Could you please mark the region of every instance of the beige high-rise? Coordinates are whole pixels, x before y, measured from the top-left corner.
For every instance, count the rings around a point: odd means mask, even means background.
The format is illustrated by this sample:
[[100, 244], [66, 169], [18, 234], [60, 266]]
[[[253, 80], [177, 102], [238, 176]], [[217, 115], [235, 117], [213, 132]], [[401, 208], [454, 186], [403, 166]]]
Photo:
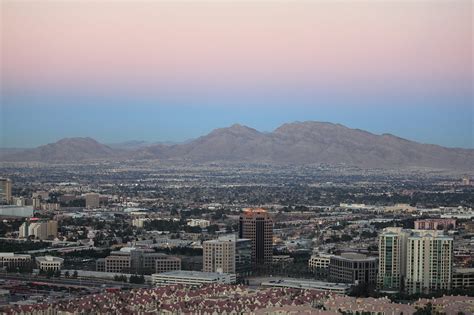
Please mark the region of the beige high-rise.
[[203, 271], [206, 272], [235, 273], [235, 254], [236, 256], [235, 242], [231, 240], [223, 240], [219, 239], [217, 240], [212, 240], [203, 242]]
[[452, 274], [453, 238], [444, 235], [442, 231], [432, 230], [411, 230], [399, 228], [385, 228], [379, 237], [379, 264], [378, 285], [380, 289], [387, 290], [400, 290], [403, 282], [405, 286], [405, 291], [410, 294], [421, 293], [428, 293], [441, 290], [449, 290], [452, 285]]
[[453, 238], [444, 235], [440, 235], [437, 231], [420, 231], [408, 237], [407, 250], [407, 268], [405, 288], [407, 292], [411, 294], [420, 293], [426, 293], [443, 290], [447, 290], [451, 289], [452, 277], [452, 268]]
[[10, 204], [12, 200], [12, 183], [10, 179], [4, 178], [0, 178], [0, 204]]

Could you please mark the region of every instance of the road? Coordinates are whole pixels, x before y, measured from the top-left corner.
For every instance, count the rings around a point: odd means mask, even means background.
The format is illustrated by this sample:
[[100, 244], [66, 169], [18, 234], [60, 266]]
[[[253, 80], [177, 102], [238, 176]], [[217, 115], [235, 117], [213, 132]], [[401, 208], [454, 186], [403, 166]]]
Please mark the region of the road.
[[133, 284], [101, 279], [99, 280], [88, 279], [80, 278], [75, 279], [59, 278], [48, 278], [40, 276], [36, 276], [29, 274], [20, 274], [4, 273], [4, 272], [0, 274], [0, 279], [22, 281], [34, 281], [55, 284], [59, 285], [79, 287], [88, 288], [115, 288], [119, 287], [124, 288], [149, 288], [149, 286], [144, 284]]

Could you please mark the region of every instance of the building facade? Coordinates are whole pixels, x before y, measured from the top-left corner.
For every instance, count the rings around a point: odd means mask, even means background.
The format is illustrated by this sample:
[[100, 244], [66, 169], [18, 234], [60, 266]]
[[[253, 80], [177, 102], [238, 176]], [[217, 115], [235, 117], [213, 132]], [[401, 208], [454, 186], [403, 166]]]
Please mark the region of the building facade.
[[455, 268], [453, 272], [452, 283], [452, 288], [473, 288], [474, 286], [474, 268]]
[[249, 239], [237, 239], [236, 242], [235, 265], [236, 272], [238, 276], [248, 276], [252, 274], [252, 241]]
[[42, 257], [37, 257], [35, 258], [38, 269], [46, 272], [51, 271], [55, 272], [56, 271], [61, 270], [62, 267], [64, 262], [64, 259], [58, 257], [48, 256], [40, 256]]
[[84, 193], [85, 204], [86, 208], [91, 209], [95, 208], [99, 208], [100, 204], [100, 195], [97, 193], [86, 193], [85, 195]]
[[414, 230], [398, 228], [385, 228], [379, 237], [379, 266], [378, 285], [380, 290], [400, 290], [404, 287], [405, 291], [410, 294], [424, 293], [428, 293], [441, 290], [449, 290], [452, 286], [453, 244], [453, 238], [444, 235], [443, 230]]
[[421, 233], [414, 233], [408, 237], [407, 250], [407, 270], [405, 286], [406, 291], [410, 294], [423, 293], [428, 293], [440, 290], [447, 290], [451, 289], [452, 275], [453, 238], [444, 235], [440, 235], [434, 231], [422, 231], [428, 233]]
[[9, 253], [0, 253], [0, 268], [4, 268], [8, 270], [19, 270], [30, 269], [32, 265], [32, 262], [31, 255], [23, 254], [18, 254], [7, 252]]
[[377, 277], [378, 259], [375, 257], [369, 257], [363, 254], [351, 253], [344, 253], [339, 256], [335, 256], [330, 257], [329, 270], [329, 281], [339, 283], [344, 283], [361, 284], [359, 283], [375, 284]]
[[269, 214], [264, 209], [245, 209], [241, 215], [239, 221], [239, 238], [251, 239], [252, 245], [252, 265], [267, 265], [272, 264], [273, 248], [273, 221]]
[[383, 230], [383, 231], [379, 236], [379, 261], [377, 285], [380, 290], [397, 291], [401, 289], [406, 273], [406, 247], [409, 231], [403, 229], [398, 227], [391, 227]]
[[155, 273], [160, 273], [172, 271], [177, 271], [181, 270], [181, 259], [177, 257], [165, 255], [161, 256], [163, 257], [156, 258], [155, 263]]
[[308, 267], [311, 271], [315, 272], [319, 270], [326, 270], [329, 268], [330, 258], [334, 255], [326, 254], [315, 254], [317, 255], [312, 255], [308, 262]]
[[233, 273], [235, 273], [235, 256], [236, 252], [235, 245], [235, 241], [228, 239], [230, 240], [217, 239], [203, 242], [203, 271], [206, 272]]
[[219, 283], [227, 284], [231, 284], [236, 282], [236, 278], [235, 274], [218, 273], [214, 273], [194, 271], [172, 271], [170, 272], [160, 273], [152, 275], [152, 283], [157, 286], [175, 284], [181, 284], [193, 286], [199, 286], [204, 284]]
[[441, 219], [429, 219], [419, 220], [415, 221], [415, 229], [420, 230], [452, 230], [456, 229], [456, 219], [443, 218]]
[[166, 271], [175, 270], [181, 270], [181, 259], [161, 253], [157, 253], [152, 250], [141, 249], [126, 247], [118, 251], [114, 251], [108, 256], [102, 259], [98, 259], [96, 262], [96, 271], [115, 273], [149, 274], [157, 272], [157, 269]]
[[10, 179], [6, 178], [0, 178], [0, 204], [11, 204], [12, 198], [12, 183]]
[[31, 236], [37, 239], [44, 240], [57, 238], [58, 234], [58, 222], [54, 220], [49, 220], [47, 221], [26, 221], [20, 226], [19, 231], [19, 238], [27, 238]]

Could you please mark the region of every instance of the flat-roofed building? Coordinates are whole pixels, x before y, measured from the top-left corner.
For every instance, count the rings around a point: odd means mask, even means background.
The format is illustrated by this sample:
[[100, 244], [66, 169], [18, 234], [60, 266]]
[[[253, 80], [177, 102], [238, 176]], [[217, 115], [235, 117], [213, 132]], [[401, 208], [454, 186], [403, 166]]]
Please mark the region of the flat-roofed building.
[[255, 265], [268, 265], [273, 263], [273, 220], [265, 209], [244, 209], [244, 210], [239, 219], [239, 238], [251, 239], [252, 243], [252, 263]]
[[443, 290], [451, 290], [452, 274], [453, 238], [441, 234], [440, 231], [428, 231], [416, 230], [408, 237], [407, 248], [407, 269], [405, 287], [409, 294], [426, 293]]
[[432, 219], [416, 220], [414, 224], [416, 230], [452, 230], [456, 229], [456, 219], [448, 218], [438, 218], [436, 219]]
[[61, 270], [62, 267], [64, 262], [64, 259], [58, 257], [50, 256], [40, 256], [42, 257], [37, 257], [35, 258], [38, 269], [42, 270], [43, 271], [56, 271]]
[[15, 217], [25, 217], [23, 218], [29, 217], [33, 217], [34, 213], [34, 209], [33, 206], [26, 206], [6, 205], [0, 205], [0, 216]]
[[379, 262], [377, 284], [380, 290], [397, 291], [401, 289], [406, 273], [406, 253], [407, 239], [411, 231], [398, 227], [390, 227], [384, 229], [379, 236]]
[[235, 273], [235, 255], [236, 251], [235, 246], [235, 241], [230, 239], [226, 240], [220, 239], [203, 242], [203, 271], [206, 272], [233, 273]]
[[153, 274], [152, 277], [152, 283], [155, 285], [184, 284], [182, 285], [199, 286], [205, 284], [218, 283], [231, 284], [236, 282], [236, 274], [219, 273], [215, 273], [195, 271], [171, 271], [169, 272]]
[[32, 236], [37, 239], [43, 240], [56, 238], [58, 233], [58, 222], [54, 220], [50, 220], [46, 221], [27, 221], [22, 224], [19, 229], [19, 238], [26, 238]]
[[474, 287], [474, 268], [455, 268], [453, 271], [452, 284], [452, 288], [470, 288]]
[[308, 262], [308, 268], [314, 272], [318, 270], [326, 270], [329, 268], [330, 258], [334, 255], [321, 253], [321, 254], [312, 255]]
[[90, 209], [99, 208], [100, 204], [100, 195], [97, 193], [87, 193], [82, 196], [84, 196], [86, 208]]
[[[125, 247], [120, 250], [111, 252], [111, 254], [105, 258], [96, 261], [96, 271], [106, 272], [121, 273], [151, 274], [156, 272], [157, 265], [160, 268], [175, 268], [179, 265], [179, 270], [181, 266], [181, 261], [178, 257], [169, 256], [163, 253], [158, 253], [152, 250], [144, 249], [138, 249], [134, 247]], [[158, 260], [161, 262], [157, 264]]]
[[0, 204], [10, 204], [12, 200], [12, 182], [10, 179], [6, 178], [0, 178]]
[[366, 283], [371, 284], [376, 283], [377, 275], [378, 259], [375, 257], [369, 257], [365, 255], [356, 253], [344, 253], [339, 256], [333, 255], [335, 256], [330, 257], [329, 270], [329, 281], [340, 283], [349, 283], [353, 284]]
[[345, 294], [349, 292], [351, 285], [342, 283], [335, 283], [323, 281], [319, 281], [303, 279], [280, 279], [276, 280], [272, 280], [263, 282], [260, 284], [265, 287], [283, 287], [287, 288], [310, 289], [319, 290], [323, 291], [327, 291], [341, 294]]
[[131, 258], [130, 254], [119, 254], [115, 252], [111, 252], [113, 253], [109, 256], [105, 257], [103, 262], [104, 266], [104, 272], [119, 273], [129, 273], [131, 270]]
[[9, 253], [0, 253], [0, 268], [4, 268], [12, 270], [21, 269], [27, 269], [31, 268], [32, 262], [31, 255], [25, 254], [18, 254], [7, 252]]

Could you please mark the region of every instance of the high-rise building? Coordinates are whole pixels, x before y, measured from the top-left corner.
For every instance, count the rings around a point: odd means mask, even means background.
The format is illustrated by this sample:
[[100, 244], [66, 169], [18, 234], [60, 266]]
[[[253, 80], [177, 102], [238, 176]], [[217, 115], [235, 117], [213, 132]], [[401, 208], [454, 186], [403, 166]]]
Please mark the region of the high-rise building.
[[239, 224], [239, 238], [251, 239], [252, 245], [252, 264], [257, 265], [266, 265], [272, 263], [273, 249], [273, 221], [269, 214], [263, 209], [245, 209], [240, 217]]
[[4, 178], [0, 178], [0, 204], [10, 204], [12, 199], [12, 183], [10, 179]]
[[451, 289], [452, 279], [452, 266], [453, 238], [444, 235], [442, 231], [430, 230], [411, 230], [399, 228], [386, 228], [381, 234], [379, 238], [379, 266], [378, 285], [380, 289], [387, 290], [399, 290], [404, 286], [406, 292], [411, 294], [420, 293], [427, 293], [439, 290]]
[[19, 238], [26, 238], [32, 236], [36, 238], [41, 240], [52, 239], [56, 238], [58, 233], [58, 222], [54, 220], [50, 220], [46, 221], [26, 221], [20, 226], [19, 231]]
[[236, 274], [239, 276], [247, 276], [251, 275], [252, 271], [252, 241], [249, 239], [236, 239], [236, 251], [235, 256]]
[[378, 279], [378, 288], [385, 290], [393, 290], [397, 291], [401, 289], [406, 271], [406, 248], [407, 238], [409, 234], [409, 231], [398, 227], [390, 227], [383, 230], [379, 237], [379, 256]]
[[231, 239], [226, 240], [224, 239], [218, 239], [216, 240], [211, 240], [203, 242], [203, 271], [206, 272], [234, 273], [235, 273], [235, 241]]
[[100, 195], [97, 193], [87, 193], [85, 194], [84, 195], [86, 208], [92, 209], [95, 208], [99, 208], [100, 204]]
[[411, 294], [422, 293], [428, 293], [436, 291], [451, 289], [452, 277], [452, 268], [453, 238], [441, 234], [436, 231], [418, 231], [408, 237], [407, 250], [407, 270], [405, 287], [407, 292]]

